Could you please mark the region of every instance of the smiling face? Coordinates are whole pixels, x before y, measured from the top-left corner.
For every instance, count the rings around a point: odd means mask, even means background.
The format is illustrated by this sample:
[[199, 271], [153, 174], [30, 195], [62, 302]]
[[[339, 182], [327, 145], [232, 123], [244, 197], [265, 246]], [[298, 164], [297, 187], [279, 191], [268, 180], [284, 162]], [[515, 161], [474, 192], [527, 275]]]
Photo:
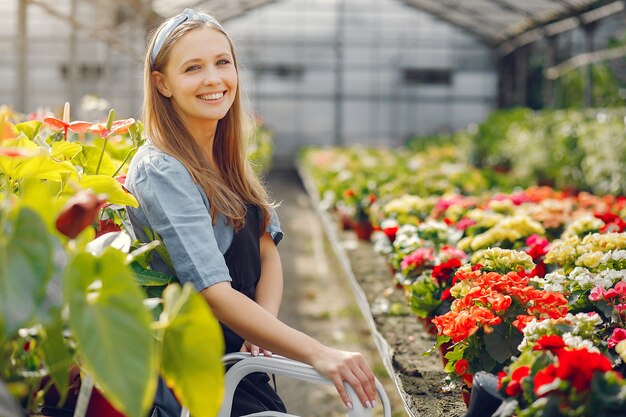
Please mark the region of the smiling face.
[[207, 27], [201, 29], [193, 30], [182, 36], [172, 47], [163, 72], [153, 71], [152, 76], [160, 93], [171, 98], [173, 107], [189, 131], [197, 138], [198, 132], [214, 132], [218, 121], [226, 115], [235, 99], [238, 85], [238, 76], [232, 51], [227, 37], [218, 30]]

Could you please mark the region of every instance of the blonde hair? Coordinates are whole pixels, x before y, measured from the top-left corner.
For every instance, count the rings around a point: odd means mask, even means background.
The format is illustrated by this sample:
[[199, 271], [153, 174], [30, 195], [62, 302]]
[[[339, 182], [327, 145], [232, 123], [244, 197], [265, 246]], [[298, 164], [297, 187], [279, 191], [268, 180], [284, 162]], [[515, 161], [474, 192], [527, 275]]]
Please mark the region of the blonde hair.
[[210, 214], [215, 225], [219, 213], [223, 214], [233, 226], [236, 231], [241, 229], [245, 222], [246, 204], [257, 205], [262, 215], [262, 231], [269, 225], [272, 204], [265, 189], [257, 177], [247, 158], [248, 130], [245, 123], [251, 123], [251, 117], [244, 111], [238, 82], [233, 103], [224, 118], [218, 121], [212, 148], [213, 157], [218, 173], [213, 169], [207, 157], [193, 138], [172, 105], [171, 99], [162, 95], [158, 90], [151, 74], [153, 70], [162, 72], [167, 64], [171, 48], [184, 35], [194, 30], [209, 28], [220, 31], [228, 40], [237, 74], [239, 74], [238, 66], [232, 41], [226, 32], [210, 22], [196, 21], [186, 21], [173, 30], [164, 42], [153, 62], [151, 58], [157, 32], [168, 22], [166, 20], [151, 37], [145, 59], [144, 76], [144, 99], [142, 113], [146, 133], [156, 147], [183, 163], [196, 183], [203, 189], [210, 203]]

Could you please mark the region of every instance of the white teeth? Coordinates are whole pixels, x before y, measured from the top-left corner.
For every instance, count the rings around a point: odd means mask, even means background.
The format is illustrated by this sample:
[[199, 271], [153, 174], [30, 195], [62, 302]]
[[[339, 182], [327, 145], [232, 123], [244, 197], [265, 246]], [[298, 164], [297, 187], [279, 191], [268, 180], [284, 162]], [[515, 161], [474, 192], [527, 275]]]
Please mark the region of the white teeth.
[[219, 92], [221, 93], [216, 93], [205, 95], [197, 96], [201, 99], [206, 100], [217, 100], [223, 97], [224, 93], [225, 92]]

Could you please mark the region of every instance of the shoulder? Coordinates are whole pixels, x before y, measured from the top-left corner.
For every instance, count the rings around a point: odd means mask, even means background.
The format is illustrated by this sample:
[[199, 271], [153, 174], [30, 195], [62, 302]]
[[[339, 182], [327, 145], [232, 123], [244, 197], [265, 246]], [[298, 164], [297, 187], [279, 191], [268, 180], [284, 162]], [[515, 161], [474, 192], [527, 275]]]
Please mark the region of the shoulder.
[[133, 182], [137, 183], [152, 178], [167, 177], [181, 179], [179, 178], [192, 179], [185, 165], [174, 157], [162, 151], [149, 142], [147, 142], [140, 147], [132, 159], [128, 172], [127, 181]]

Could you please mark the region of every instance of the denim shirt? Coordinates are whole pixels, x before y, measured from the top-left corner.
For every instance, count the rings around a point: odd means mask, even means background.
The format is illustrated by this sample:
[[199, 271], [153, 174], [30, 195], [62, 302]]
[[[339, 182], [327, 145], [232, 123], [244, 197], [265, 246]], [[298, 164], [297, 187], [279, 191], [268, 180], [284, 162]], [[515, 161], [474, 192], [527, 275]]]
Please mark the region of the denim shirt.
[[[155, 254], [152, 265], [152, 269], [169, 274], [174, 273], [182, 284], [191, 282], [198, 292], [218, 282], [232, 281], [223, 255], [232, 243], [235, 231], [222, 214], [218, 215], [217, 221], [214, 226], [209, 209], [210, 205], [206, 194], [193, 180], [185, 166], [175, 158], [161, 151], [147, 141], [137, 152], [131, 161], [125, 182], [125, 186], [139, 202], [139, 208], [128, 207], [128, 215], [138, 239], [146, 242], [150, 240], [146, 235], [144, 228], [158, 232], [168, 251], [175, 271], [170, 271], [163, 260]], [[283, 235], [276, 213], [272, 209], [271, 220], [267, 228], [276, 245], [282, 240]]]

